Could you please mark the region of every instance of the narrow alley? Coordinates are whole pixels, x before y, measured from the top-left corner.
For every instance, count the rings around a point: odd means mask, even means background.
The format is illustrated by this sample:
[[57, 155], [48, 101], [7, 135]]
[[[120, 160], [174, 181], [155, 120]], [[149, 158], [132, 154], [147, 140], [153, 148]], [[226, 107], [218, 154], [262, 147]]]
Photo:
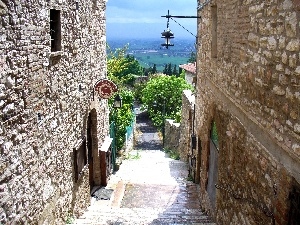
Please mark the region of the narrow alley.
[[100, 200], [93, 203], [83, 215], [73, 223], [78, 224], [154, 224], [208, 224], [213, 224], [205, 214], [201, 211], [200, 204], [197, 192], [197, 185], [188, 180], [188, 174], [186, 164], [182, 161], [170, 159], [162, 150], [162, 145], [156, 130], [151, 124], [146, 115], [137, 111], [137, 139], [135, 145], [135, 149], [131, 151], [130, 157], [121, 164], [120, 169], [111, 177], [106, 189], [114, 189], [110, 200]]

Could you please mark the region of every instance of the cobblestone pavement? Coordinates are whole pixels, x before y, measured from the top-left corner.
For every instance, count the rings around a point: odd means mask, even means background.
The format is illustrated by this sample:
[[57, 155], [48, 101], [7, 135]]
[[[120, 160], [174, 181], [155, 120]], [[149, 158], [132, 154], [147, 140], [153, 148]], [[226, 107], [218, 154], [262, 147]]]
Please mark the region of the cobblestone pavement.
[[118, 171], [110, 178], [107, 188], [113, 189], [114, 191], [110, 200], [102, 200], [94, 202], [84, 214], [80, 218], [75, 221], [75, 224], [87, 224], [100, 225], [104, 224], [117, 225], [125, 224], [136, 225], [149, 224], [154, 225], [165, 224], [183, 224], [214, 225], [205, 214], [201, 212], [199, 199], [197, 193], [197, 186], [188, 180], [187, 165], [183, 162], [168, 158], [163, 151], [159, 150], [161, 147], [156, 131], [153, 132], [153, 128], [145, 119], [139, 120], [138, 116], [137, 121], [138, 130], [141, 126], [144, 130], [138, 138], [136, 146], [137, 148], [131, 152], [131, 159], [124, 160]]

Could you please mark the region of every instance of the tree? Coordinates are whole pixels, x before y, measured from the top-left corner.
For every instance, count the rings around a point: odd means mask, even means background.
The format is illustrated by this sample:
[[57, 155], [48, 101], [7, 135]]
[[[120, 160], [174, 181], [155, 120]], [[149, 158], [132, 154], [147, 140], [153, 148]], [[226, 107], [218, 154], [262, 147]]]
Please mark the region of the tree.
[[163, 69], [163, 74], [167, 74], [168, 66], [168, 64], [165, 64], [164, 71]]
[[168, 75], [172, 75], [172, 66], [170, 62], [167, 67], [167, 73], [166, 74]]
[[136, 60], [134, 56], [127, 54], [129, 55], [126, 55], [125, 59], [125, 63], [127, 64], [127, 68], [128, 68], [126, 72], [125, 70], [125, 73], [130, 74], [138, 75], [142, 75], [142, 68], [139, 63], [138, 60]]
[[172, 74], [175, 76], [178, 76], [177, 67], [178, 66], [174, 65]]
[[148, 75], [152, 74], [152, 68], [151, 67], [149, 68], [144, 68], [143, 73], [144, 76], [150, 76]]
[[162, 128], [165, 118], [176, 119], [178, 113], [180, 113], [182, 104], [182, 91], [188, 89], [192, 90], [194, 88], [185, 81], [185, 80], [179, 77], [161, 75], [163, 76], [156, 76], [151, 78], [147, 83], [145, 87], [142, 91], [142, 100], [143, 108], [147, 109], [150, 117], [156, 127]]
[[108, 50], [107, 69], [109, 78], [116, 77], [119, 79], [121, 79], [127, 75], [131, 74], [138, 75], [142, 75], [142, 68], [137, 60], [131, 55], [126, 54], [127, 49], [128, 51], [128, 47], [126, 44], [123, 48], [119, 48], [114, 51], [112, 51], [108, 45]]
[[152, 68], [152, 74], [156, 74], [157, 72], [156, 64], [154, 64]]
[[179, 73], [178, 71], [179, 76], [180, 76], [183, 70], [180, 66], [179, 69]]
[[189, 63], [193, 63], [196, 62], [196, 53], [195, 52], [191, 52], [190, 57], [187, 62]]

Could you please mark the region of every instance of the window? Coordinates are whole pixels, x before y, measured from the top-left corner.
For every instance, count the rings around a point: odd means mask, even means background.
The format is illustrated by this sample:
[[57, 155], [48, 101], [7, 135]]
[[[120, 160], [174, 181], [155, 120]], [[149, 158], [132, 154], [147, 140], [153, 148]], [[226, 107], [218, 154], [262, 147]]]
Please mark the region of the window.
[[50, 26], [51, 44], [51, 50], [52, 52], [61, 51], [61, 25], [60, 12], [59, 10], [51, 9], [50, 10]]
[[86, 145], [86, 139], [84, 138], [81, 142], [78, 147], [73, 149], [74, 162], [75, 180], [76, 181], [79, 179], [82, 174], [83, 169], [84, 167], [87, 163]]
[[212, 34], [211, 53], [211, 57], [213, 58], [217, 58], [217, 22], [218, 24], [217, 15], [217, 7], [216, 5], [211, 7], [211, 22], [212, 20], [211, 29]]

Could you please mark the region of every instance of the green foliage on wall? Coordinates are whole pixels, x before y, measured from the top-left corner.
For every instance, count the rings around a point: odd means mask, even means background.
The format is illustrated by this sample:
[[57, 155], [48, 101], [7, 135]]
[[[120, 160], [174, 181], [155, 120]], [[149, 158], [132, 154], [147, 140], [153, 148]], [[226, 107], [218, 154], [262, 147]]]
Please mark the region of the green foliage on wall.
[[123, 146], [125, 141], [126, 127], [130, 125], [132, 121], [134, 116], [133, 111], [133, 107], [134, 97], [133, 92], [129, 90], [124, 89], [119, 91], [119, 94], [122, 100], [122, 107], [118, 109], [112, 108], [113, 104], [113, 97], [109, 100], [109, 104], [111, 109], [110, 118], [110, 122], [114, 121], [115, 123], [115, 128], [117, 144], [117, 149], [120, 150]]
[[145, 87], [142, 91], [142, 100], [143, 108], [147, 109], [150, 117], [153, 121], [154, 125], [160, 128], [164, 125], [164, 119], [178, 119], [178, 114], [180, 113], [182, 104], [182, 91], [188, 89], [192, 90], [194, 88], [185, 81], [185, 80], [179, 77], [161, 75], [163, 76], [153, 76], [147, 83]]
[[137, 60], [132, 56], [126, 54], [127, 48], [129, 47], [125, 46], [114, 51], [110, 50], [109, 46], [107, 46], [108, 50], [107, 61], [107, 67], [108, 75], [109, 79], [113, 81], [118, 87], [118, 93], [122, 100], [122, 107], [118, 109], [113, 108], [114, 95], [109, 101], [109, 105], [111, 109], [110, 118], [109, 117], [110, 123], [113, 121], [115, 122], [115, 128], [117, 148], [119, 151], [123, 146], [125, 141], [126, 127], [130, 125], [133, 119], [134, 114], [133, 113], [134, 93], [128, 87], [133, 85], [136, 75], [142, 75], [142, 69]]

